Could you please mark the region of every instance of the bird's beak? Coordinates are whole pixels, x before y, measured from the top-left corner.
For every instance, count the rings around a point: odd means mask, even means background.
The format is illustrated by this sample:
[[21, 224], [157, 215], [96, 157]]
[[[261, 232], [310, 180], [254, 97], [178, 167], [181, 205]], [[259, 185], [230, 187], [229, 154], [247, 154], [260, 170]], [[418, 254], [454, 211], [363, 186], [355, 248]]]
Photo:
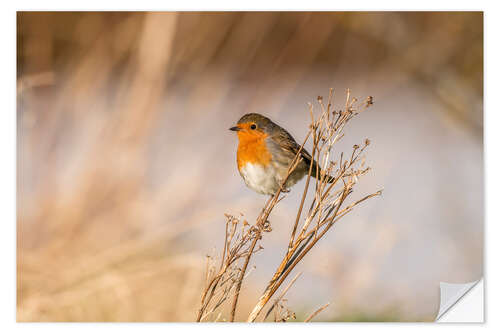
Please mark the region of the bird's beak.
[[233, 131], [237, 131], [241, 130], [241, 128], [237, 126], [233, 126], [235, 127], [231, 127], [229, 130]]

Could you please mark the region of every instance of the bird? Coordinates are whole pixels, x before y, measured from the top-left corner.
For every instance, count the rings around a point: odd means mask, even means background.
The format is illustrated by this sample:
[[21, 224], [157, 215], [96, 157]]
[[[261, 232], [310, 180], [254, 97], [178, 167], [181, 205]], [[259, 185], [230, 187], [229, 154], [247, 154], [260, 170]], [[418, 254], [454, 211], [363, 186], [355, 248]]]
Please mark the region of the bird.
[[[238, 170], [246, 185], [255, 192], [266, 195], [274, 195], [281, 186], [288, 172], [290, 166], [301, 146], [295, 140], [290, 133], [267, 117], [257, 113], [247, 113], [238, 120], [237, 125], [228, 129], [236, 132], [239, 141], [237, 151], [237, 164]], [[312, 162], [311, 176], [316, 177], [321, 174], [321, 169], [307, 151], [302, 148], [297, 166], [288, 178], [282, 190], [287, 193], [290, 188], [308, 174]], [[331, 182], [331, 176], [326, 181]]]

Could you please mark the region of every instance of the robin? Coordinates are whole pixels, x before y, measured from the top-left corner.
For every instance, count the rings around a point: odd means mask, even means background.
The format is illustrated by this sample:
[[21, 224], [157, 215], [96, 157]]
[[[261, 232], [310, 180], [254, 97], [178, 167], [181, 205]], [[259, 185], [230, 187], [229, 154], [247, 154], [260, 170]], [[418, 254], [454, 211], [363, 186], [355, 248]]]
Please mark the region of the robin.
[[[239, 172], [248, 187], [259, 193], [269, 195], [274, 195], [281, 185], [287, 174], [289, 167], [300, 148], [300, 146], [288, 132], [265, 116], [255, 113], [249, 113], [240, 118], [236, 126], [229, 128], [233, 131], [236, 131], [239, 141], [237, 152], [237, 164]], [[317, 177], [316, 172], [321, 170], [308, 152], [302, 148], [298, 165], [289, 177], [285, 185], [285, 191], [295, 184], [307, 174], [308, 174], [311, 163], [313, 163], [311, 172], [312, 176]]]

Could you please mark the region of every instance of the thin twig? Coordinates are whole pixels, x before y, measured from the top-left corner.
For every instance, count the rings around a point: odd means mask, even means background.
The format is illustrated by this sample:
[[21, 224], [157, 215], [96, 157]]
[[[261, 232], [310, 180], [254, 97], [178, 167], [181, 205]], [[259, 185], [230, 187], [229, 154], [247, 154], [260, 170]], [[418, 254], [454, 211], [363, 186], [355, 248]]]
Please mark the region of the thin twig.
[[244, 275], [256, 244], [259, 239], [260, 239], [263, 227], [263, 225], [267, 220], [269, 215], [276, 204], [280, 200], [279, 197], [289, 177], [297, 166], [300, 159], [300, 154], [312, 131], [310, 129], [303, 143], [300, 147], [289, 168], [286, 176], [276, 193], [271, 197], [267, 203], [266, 207], [258, 218], [257, 221], [258, 234], [254, 239], [250, 247], [250, 251], [245, 259], [244, 265], [236, 286], [236, 290], [233, 298], [233, 302], [231, 308], [230, 321], [233, 322], [235, 317], [236, 309], [240, 291], [243, 280]]
[[274, 308], [284, 296], [286, 293], [298, 278], [302, 273], [303, 272], [299, 272], [289, 283], [287, 286], [280, 295], [275, 301], [266, 314], [266, 315], [263, 320], [265, 321]]
[[326, 304], [315, 311], [315, 312], [308, 316], [304, 322], [310, 322], [311, 318], [312, 319], [322, 311], [327, 308], [330, 304], [331, 303], [328, 303]]

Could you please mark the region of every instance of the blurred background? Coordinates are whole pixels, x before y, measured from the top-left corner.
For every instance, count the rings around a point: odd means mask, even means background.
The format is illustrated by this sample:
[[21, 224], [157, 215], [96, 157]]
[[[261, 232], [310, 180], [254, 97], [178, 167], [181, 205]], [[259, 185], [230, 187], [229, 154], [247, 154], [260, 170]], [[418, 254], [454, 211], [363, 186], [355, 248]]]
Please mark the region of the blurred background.
[[[17, 321], [194, 321], [204, 281], [206, 256], [220, 253], [224, 232], [224, 213], [242, 214], [252, 222], [266, 199], [245, 187], [236, 167], [237, 139], [228, 129], [246, 112], [261, 112], [289, 130], [298, 142], [304, 140], [309, 122], [308, 104], [333, 87], [336, 107], [342, 107], [347, 87], [360, 100], [372, 94], [375, 105], [352, 122], [338, 150], [371, 138], [367, 162], [374, 170], [363, 178], [354, 195], [359, 197], [383, 188], [383, 196], [364, 203], [335, 227], [295, 270], [304, 272], [287, 295], [289, 306], [300, 320], [328, 301], [332, 304], [314, 320], [322, 321], [355, 320], [433, 321], [439, 308], [439, 281], [458, 283], [477, 280], [483, 275], [483, 16], [481, 12], [228, 12], [218, 13], [56, 12], [17, 12]], [[263, 239], [264, 250], [254, 257], [252, 264], [256, 266], [244, 284], [237, 319], [242, 320], [256, 302], [285, 249], [304, 181], [301, 181], [271, 215], [273, 231]]]

